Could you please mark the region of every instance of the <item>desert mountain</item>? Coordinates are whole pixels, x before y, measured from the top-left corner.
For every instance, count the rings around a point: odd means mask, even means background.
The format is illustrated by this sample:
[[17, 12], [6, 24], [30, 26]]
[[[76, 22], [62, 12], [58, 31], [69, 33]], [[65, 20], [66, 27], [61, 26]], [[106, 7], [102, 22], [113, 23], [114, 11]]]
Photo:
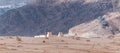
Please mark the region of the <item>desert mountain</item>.
[[[7, 12], [1, 16], [0, 17], [0, 35], [23, 35], [32, 36], [42, 34], [46, 34], [46, 32], [50, 31], [54, 33], [54, 34], [58, 34], [56, 33], [61, 32], [68, 33], [69, 29], [77, 25], [84, 23], [90, 22], [96, 19], [96, 18], [105, 14], [108, 12], [110, 12], [113, 8], [113, 7], [112, 3], [107, 1], [105, 3], [104, 1], [106, 0], [101, 1], [97, 0], [93, 0], [91, 3], [90, 0], [78, 0], [74, 1], [70, 0], [71, 1], [67, 0], [69, 1], [64, 0], [62, 1], [63, 0], [58, 1], [54, 0], [36, 0], [40, 2], [36, 2], [32, 4], [26, 5], [22, 7], [15, 9], [11, 10]], [[87, 25], [89, 25], [88, 23]]]
[[74, 27], [69, 30], [69, 34], [74, 35], [78, 35], [80, 37], [84, 37], [88, 38], [95, 37], [109, 37], [120, 33], [120, 23], [119, 25], [120, 17], [120, 12], [110, 12], [108, 13], [107, 13], [103, 16], [100, 18], [100, 16], [97, 20], [96, 18], [95, 20], [88, 23], [84, 23]]

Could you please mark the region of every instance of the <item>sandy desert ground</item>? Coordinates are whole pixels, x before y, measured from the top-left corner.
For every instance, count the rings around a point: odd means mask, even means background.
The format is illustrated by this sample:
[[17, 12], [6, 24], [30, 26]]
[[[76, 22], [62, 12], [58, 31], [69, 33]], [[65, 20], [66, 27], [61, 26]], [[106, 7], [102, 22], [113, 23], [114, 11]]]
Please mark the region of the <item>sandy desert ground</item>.
[[2, 35], [0, 38], [0, 53], [120, 53], [120, 39], [119, 37], [111, 39], [101, 38], [91, 38], [87, 39], [83, 38], [76, 38], [72, 39], [74, 38], [62, 37], [51, 37], [47, 39], [45, 38], [41, 38], [25, 37], [21, 37], [5, 36], [3, 37]]

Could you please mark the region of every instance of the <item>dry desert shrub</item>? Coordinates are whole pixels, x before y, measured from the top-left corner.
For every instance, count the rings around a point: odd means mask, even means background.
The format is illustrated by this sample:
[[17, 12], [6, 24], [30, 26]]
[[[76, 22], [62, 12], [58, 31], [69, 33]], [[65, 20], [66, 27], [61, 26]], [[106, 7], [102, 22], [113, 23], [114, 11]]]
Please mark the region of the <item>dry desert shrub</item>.
[[69, 37], [73, 39], [74, 39], [74, 36]]
[[2, 37], [0, 40], [4, 40]]
[[66, 48], [68, 48], [68, 46], [63, 46]]
[[109, 46], [105, 46], [104, 49], [109, 49], [111, 47]]
[[77, 37], [74, 39], [79, 40], [80, 40], [80, 37]]
[[24, 47], [22, 45], [18, 45], [17, 47]]
[[61, 42], [66, 42], [63, 40], [61, 40]]
[[40, 50], [37, 48], [33, 49], [36, 50]]
[[90, 40], [85, 40], [88, 42], [90, 42]]
[[88, 53], [91, 53], [91, 51], [87, 50]]
[[18, 50], [14, 48], [11, 48], [13, 49], [9, 49], [12, 50]]
[[6, 43], [0, 43], [0, 45], [6, 45]]
[[18, 41], [22, 41], [22, 39], [20, 37], [16, 36], [16, 40]]
[[69, 44], [67, 41], [65, 44]]
[[110, 36], [107, 38], [112, 39], [114, 38], [114, 36]]
[[11, 36], [7, 37], [10, 39], [15, 39]]
[[44, 40], [41, 42], [46, 43], [46, 41]]

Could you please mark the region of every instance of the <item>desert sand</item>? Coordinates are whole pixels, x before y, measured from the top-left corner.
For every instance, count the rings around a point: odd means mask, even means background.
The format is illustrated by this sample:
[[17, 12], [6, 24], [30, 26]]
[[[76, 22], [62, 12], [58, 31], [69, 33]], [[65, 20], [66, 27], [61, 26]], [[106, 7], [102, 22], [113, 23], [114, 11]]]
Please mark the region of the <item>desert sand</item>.
[[88, 39], [84, 38], [78, 38], [58, 37], [42, 38], [27, 37], [23, 37], [7, 36], [1, 36], [0, 39], [0, 53], [120, 53], [120, 39], [119, 37], [115, 38], [110, 38], [112, 39], [106, 38], [88, 38], [90, 39], [86, 38]]

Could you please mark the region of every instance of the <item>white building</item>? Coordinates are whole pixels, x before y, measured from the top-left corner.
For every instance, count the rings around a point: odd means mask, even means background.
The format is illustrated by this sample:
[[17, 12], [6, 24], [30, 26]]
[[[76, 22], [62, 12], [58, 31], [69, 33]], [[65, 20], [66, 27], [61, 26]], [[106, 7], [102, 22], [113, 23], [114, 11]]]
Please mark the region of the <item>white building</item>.
[[34, 38], [45, 38], [47, 36], [45, 35], [37, 35], [39, 36], [34, 36]]

